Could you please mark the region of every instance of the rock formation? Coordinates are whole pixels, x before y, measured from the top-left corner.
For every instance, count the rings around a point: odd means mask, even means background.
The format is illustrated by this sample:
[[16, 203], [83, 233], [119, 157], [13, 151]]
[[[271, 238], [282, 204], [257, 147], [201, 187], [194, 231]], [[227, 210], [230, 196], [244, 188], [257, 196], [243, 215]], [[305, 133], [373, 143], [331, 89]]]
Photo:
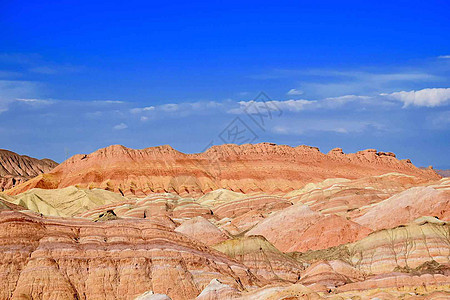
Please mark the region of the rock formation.
[[431, 169], [418, 169], [406, 160], [398, 161], [393, 153], [368, 150], [346, 155], [339, 147], [325, 154], [312, 147], [302, 146], [295, 148], [264, 143], [256, 145], [225, 145], [211, 148], [200, 154], [183, 154], [167, 146], [136, 150], [118, 146], [112, 146], [87, 155], [74, 156], [56, 168], [0, 193], [0, 299], [181, 299], [255, 299], [450, 299], [450, 178], [441, 178]]
[[435, 172], [442, 176], [443, 177], [450, 177], [450, 169], [440, 170], [435, 169]]
[[409, 162], [396, 159], [395, 155], [370, 149], [351, 154], [335, 153], [323, 154], [317, 148], [306, 146], [292, 147], [267, 143], [255, 144], [213, 146], [203, 153], [195, 154], [185, 154], [175, 150], [169, 146], [162, 146], [136, 150], [117, 145], [101, 149], [87, 155], [75, 155], [50, 172], [35, 178], [7, 192], [11, 194], [17, 194], [33, 188], [55, 189], [75, 185], [87, 188], [97, 187], [128, 195], [143, 196], [153, 193], [169, 192], [184, 195], [198, 196], [220, 188], [243, 193], [261, 192], [269, 194], [282, 194], [302, 187], [309, 182], [318, 182], [328, 178], [340, 177], [354, 179], [372, 175], [379, 175], [390, 172], [398, 172], [430, 180], [439, 180], [440, 176], [430, 169], [424, 170], [417, 168]]
[[323, 182], [307, 184], [303, 189], [293, 191], [285, 195], [286, 198], [295, 203], [300, 202], [307, 205], [313, 210], [326, 214], [332, 213], [344, 216], [348, 213], [363, 207], [380, 202], [388, 198], [409, 188], [431, 183], [422, 178], [398, 173], [390, 173], [377, 176], [371, 176], [353, 180], [339, 178], [327, 179]]
[[49, 159], [43, 159], [41, 160], [27, 156], [18, 154], [7, 150], [0, 149], [0, 192], [11, 188], [18, 184], [22, 183], [40, 174], [50, 171], [58, 165], [57, 163]]
[[209, 221], [202, 217], [199, 216], [183, 222], [180, 226], [175, 229], [175, 231], [186, 235], [190, 237], [206, 244], [207, 245], [214, 245], [222, 242], [228, 239], [230, 237]]
[[305, 266], [301, 263], [284, 254], [276, 248], [262, 236], [251, 236], [249, 237], [243, 237], [231, 240], [228, 240], [214, 246], [213, 248], [240, 262], [249, 267], [253, 274], [260, 276], [270, 282], [283, 281], [296, 282], [299, 280], [301, 271], [305, 270]]
[[333, 215], [326, 216], [320, 213], [312, 211], [308, 206], [301, 204], [297, 204], [280, 211], [261, 221], [256, 226], [246, 233], [246, 235], [262, 235], [279, 249], [284, 252], [304, 251], [311, 250], [322, 249], [359, 240], [369, 234], [371, 230], [358, 224], [339, 216]]
[[50, 190], [42, 189], [32, 189], [16, 196], [9, 196], [5, 200], [42, 214], [52, 216], [73, 216], [95, 208], [101, 205], [113, 203], [121, 203], [127, 199], [118, 194], [100, 189], [87, 190], [71, 186], [66, 188]]
[[172, 299], [193, 299], [215, 278], [239, 290], [258, 284], [256, 277], [243, 265], [229, 259], [224, 255], [151, 220], [119, 220], [104, 222], [94, 222], [78, 219], [45, 218], [12, 211], [1, 211], [0, 216], [0, 244], [2, 251], [0, 261], [0, 299], [133, 299], [147, 291], [168, 295]]
[[408, 223], [422, 216], [432, 216], [446, 220], [450, 220], [450, 180], [442, 180], [440, 184], [422, 187], [414, 187], [393, 196], [379, 203], [366, 207], [361, 208], [359, 214], [363, 213], [360, 217], [354, 218], [355, 222], [375, 230], [386, 228], [391, 228], [399, 225]]
[[111, 204], [100, 206], [80, 214], [78, 216], [91, 218], [95, 218], [108, 210], [113, 210], [116, 215], [120, 217], [133, 218], [146, 218], [154, 216], [167, 216], [174, 219], [178, 219], [181, 223], [184, 220], [200, 216], [206, 217], [208, 219], [213, 217], [211, 209], [198, 203], [193, 198], [183, 198], [175, 194], [163, 193], [165, 194], [155, 194], [142, 198], [135, 198], [129, 199], [125, 197], [123, 201], [115, 202]]

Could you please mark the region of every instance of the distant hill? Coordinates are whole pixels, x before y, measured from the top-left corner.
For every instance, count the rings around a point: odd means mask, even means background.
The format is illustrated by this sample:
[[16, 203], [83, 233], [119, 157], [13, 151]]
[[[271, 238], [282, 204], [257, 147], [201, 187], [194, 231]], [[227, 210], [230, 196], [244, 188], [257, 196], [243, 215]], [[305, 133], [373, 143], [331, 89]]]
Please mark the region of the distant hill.
[[14, 152], [2, 149], [0, 149], [0, 192], [13, 187], [18, 184], [26, 181], [40, 174], [50, 171], [58, 165], [57, 163], [49, 159], [38, 159], [23, 155], [20, 155]]
[[450, 177], [450, 169], [445, 169], [447, 170], [435, 170], [435, 172], [444, 177]]
[[203, 153], [185, 154], [174, 149], [168, 145], [137, 150], [115, 145], [100, 149], [90, 154], [79, 154], [70, 158], [51, 171], [37, 177], [8, 191], [12, 196], [33, 188], [53, 189], [76, 185], [83, 188], [101, 188], [116, 192], [126, 196], [135, 196], [142, 197], [149, 194], [167, 192], [196, 197], [217, 189], [225, 189], [241, 193], [261, 192], [271, 194], [283, 194], [302, 187], [309, 182], [319, 182], [329, 178], [341, 178], [354, 179], [394, 172], [410, 175], [429, 180], [436, 180], [441, 178], [431, 169], [422, 170], [416, 167], [408, 160], [399, 160], [392, 152], [382, 152], [372, 149], [346, 154], [338, 147], [325, 154], [315, 147], [303, 146], [293, 147], [268, 143], [239, 145], [231, 144], [211, 147]]

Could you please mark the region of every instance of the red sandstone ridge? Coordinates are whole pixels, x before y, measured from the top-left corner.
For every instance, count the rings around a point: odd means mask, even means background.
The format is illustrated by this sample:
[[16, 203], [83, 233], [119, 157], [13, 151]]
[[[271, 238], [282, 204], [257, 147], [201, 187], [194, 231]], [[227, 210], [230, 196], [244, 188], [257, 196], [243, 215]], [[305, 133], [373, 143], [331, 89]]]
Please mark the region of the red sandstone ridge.
[[308, 182], [318, 182], [328, 178], [344, 178], [353, 179], [392, 172], [404, 173], [428, 180], [435, 180], [441, 177], [431, 169], [423, 170], [417, 168], [408, 160], [398, 160], [392, 152], [378, 152], [373, 149], [366, 150], [351, 154], [344, 154], [341, 149], [334, 149], [327, 154], [321, 153], [318, 148], [306, 146], [293, 147], [268, 143], [239, 145], [231, 144], [210, 147], [205, 153], [185, 154], [175, 150], [169, 146], [160, 146], [137, 150], [118, 145], [109, 146], [87, 155], [75, 155], [51, 171], [12, 189], [8, 193], [14, 195], [35, 187], [48, 189], [61, 188], [73, 185], [90, 188], [96, 187], [122, 193], [126, 195], [144, 196], [153, 193], [170, 192], [179, 194], [196, 196], [221, 188], [245, 193], [260, 192], [271, 194], [282, 194], [302, 187]]
[[58, 165], [57, 163], [49, 159], [43, 159], [41, 160], [12, 152], [7, 150], [0, 149], [0, 191], [11, 188], [18, 184], [26, 181], [33, 177], [43, 173], [48, 172]]

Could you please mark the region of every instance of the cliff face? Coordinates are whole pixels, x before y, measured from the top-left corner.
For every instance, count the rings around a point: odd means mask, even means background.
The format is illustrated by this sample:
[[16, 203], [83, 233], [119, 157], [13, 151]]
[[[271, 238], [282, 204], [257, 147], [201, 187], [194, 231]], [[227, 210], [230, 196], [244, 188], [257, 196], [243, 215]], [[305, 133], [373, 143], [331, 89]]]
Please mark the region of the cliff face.
[[0, 149], [0, 191], [11, 188], [18, 184], [22, 183], [40, 174], [50, 171], [59, 164], [49, 159], [43, 159], [41, 160], [12, 152], [7, 150]]
[[260, 144], [231, 145], [214, 146], [203, 153], [193, 154], [180, 153], [169, 146], [163, 146], [137, 150], [115, 145], [98, 150], [88, 155], [75, 155], [48, 173], [37, 177], [7, 192], [11, 194], [18, 194], [34, 187], [50, 189], [66, 187], [72, 185], [91, 188], [96, 187], [128, 195], [143, 196], [153, 193], [169, 192], [184, 195], [198, 196], [220, 188], [243, 193], [260, 192], [271, 194], [281, 194], [297, 189], [310, 182], [318, 182], [328, 178], [338, 177], [352, 179], [392, 172], [396, 172], [416, 176], [425, 180], [435, 180], [441, 177], [431, 169], [423, 170], [417, 168], [407, 160], [398, 160], [393, 153], [379, 152], [373, 149], [366, 150], [351, 154], [344, 154], [341, 149], [334, 149], [327, 154], [321, 153], [317, 148], [305, 146], [294, 147], [265, 143]]

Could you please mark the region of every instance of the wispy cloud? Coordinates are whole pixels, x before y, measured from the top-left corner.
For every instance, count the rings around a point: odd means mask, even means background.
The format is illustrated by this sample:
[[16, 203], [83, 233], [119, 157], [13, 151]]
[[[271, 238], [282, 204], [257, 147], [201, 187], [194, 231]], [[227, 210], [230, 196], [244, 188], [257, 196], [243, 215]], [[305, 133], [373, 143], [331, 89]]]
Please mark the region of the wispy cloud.
[[130, 109], [130, 112], [134, 114], [143, 113], [141, 112], [151, 111], [155, 110], [155, 107], [153, 106], [146, 106], [148, 107], [138, 108], [134, 108]]
[[139, 116], [141, 121], [146, 121], [153, 117], [166, 115], [167, 116], [185, 117], [194, 113], [203, 114], [213, 113], [216, 109], [224, 107], [230, 104], [230, 101], [225, 102], [207, 101], [200, 101], [196, 102], [192, 102], [170, 103], [158, 105], [154, 105], [142, 107], [135, 107], [128, 110], [131, 114]]
[[30, 105], [36, 106], [37, 105], [46, 105], [53, 104], [54, 102], [53, 100], [39, 99], [28, 99], [18, 98], [14, 100], [18, 101], [16, 102], [24, 103]]
[[316, 101], [304, 100], [305, 99], [296, 100], [290, 99], [292, 100], [279, 101], [275, 100], [263, 102], [255, 101], [254, 100], [248, 101], [239, 101], [238, 103], [239, 107], [231, 108], [226, 112], [233, 114], [260, 114], [263, 105], [265, 111], [269, 110], [276, 111], [284, 111], [299, 112], [316, 103]]
[[121, 123], [116, 125], [112, 128], [115, 130], [123, 130], [128, 128], [128, 127], [125, 123]]
[[304, 92], [300, 90], [296, 89], [290, 89], [287, 93], [287, 95], [300, 95], [304, 94]]
[[18, 98], [23, 98], [34, 97], [40, 94], [40, 90], [41, 86], [39, 83], [30, 81], [8, 80], [0, 80], [0, 111], [4, 111], [8, 110], [8, 106], [14, 101]]
[[400, 90], [420, 89], [430, 86], [444, 86], [450, 84], [450, 79], [448, 75], [450, 71], [450, 65], [442, 60], [448, 60], [450, 55], [442, 55], [437, 57], [413, 61], [407, 63], [386, 65], [369, 66], [360, 66], [352, 68], [315, 68], [293, 69], [272, 69], [262, 73], [252, 75], [251, 78], [261, 80], [269, 81], [273, 80], [277, 85], [284, 84], [295, 85], [297, 88], [289, 90], [288, 95], [291, 95], [297, 91], [301, 90], [303, 97], [314, 98], [334, 97], [338, 96], [351, 94], [356, 95], [375, 95], [381, 92], [394, 92]]
[[327, 132], [343, 134], [356, 133], [360, 133], [370, 129], [380, 130], [384, 130], [384, 126], [379, 123], [375, 122], [371, 122], [359, 120], [345, 121], [347, 120], [319, 119], [300, 120], [292, 121], [287, 125], [284, 124], [280, 125], [273, 126], [271, 131], [276, 134], [285, 135], [300, 135], [311, 134], [319, 132]]

